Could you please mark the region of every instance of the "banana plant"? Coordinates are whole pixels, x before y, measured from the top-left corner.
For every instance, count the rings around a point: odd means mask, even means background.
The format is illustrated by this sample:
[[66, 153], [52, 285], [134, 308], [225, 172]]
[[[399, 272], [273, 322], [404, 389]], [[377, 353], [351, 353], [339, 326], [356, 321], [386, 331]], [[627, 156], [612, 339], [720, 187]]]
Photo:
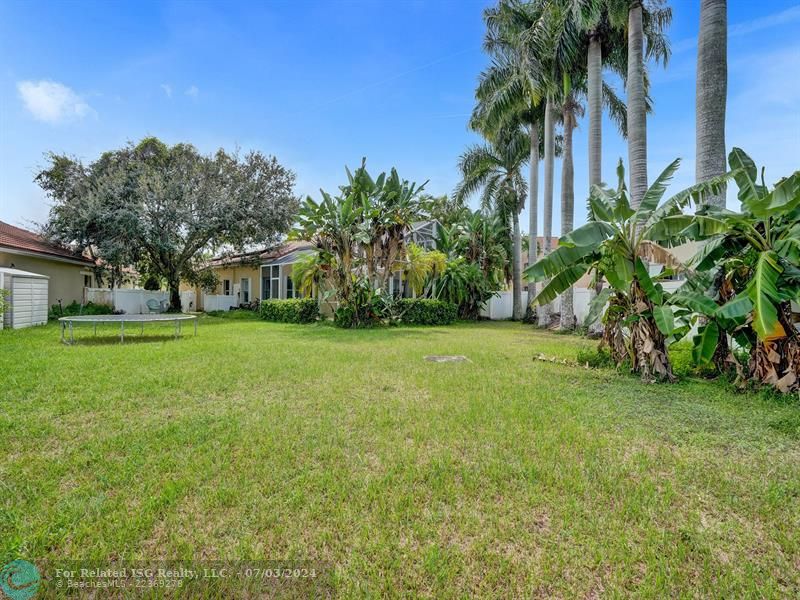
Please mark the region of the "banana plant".
[[[704, 207], [694, 219], [684, 217], [685, 226], [680, 235], [702, 241], [703, 245], [691, 262], [691, 267], [699, 271], [722, 271], [727, 279], [727, 295], [709, 316], [734, 337], [739, 345], [750, 350], [749, 377], [774, 386], [784, 392], [800, 390], [800, 335], [795, 324], [796, 317], [790, 303], [800, 301], [800, 170], [781, 180], [770, 190], [764, 182], [763, 168], [759, 179], [755, 162], [742, 150], [734, 147], [728, 158], [734, 179], [737, 183], [741, 213], [715, 207]], [[712, 351], [710, 340], [704, 355]]]
[[718, 193], [728, 176], [722, 177], [687, 188], [661, 203], [667, 187], [681, 161], [677, 158], [658, 177], [644, 195], [638, 208], [631, 208], [621, 159], [617, 169], [618, 184], [615, 191], [602, 185], [593, 186], [588, 201], [589, 222], [560, 239], [557, 249], [527, 269], [525, 273], [530, 281], [550, 280], [533, 301], [540, 305], [548, 304], [592, 269], [611, 286], [596, 298], [589, 312], [598, 316], [607, 302], [603, 317], [605, 328], [603, 343], [608, 345], [618, 365], [629, 360], [633, 371], [638, 373], [646, 380], [675, 380], [666, 345], [686, 332], [686, 327], [678, 321], [658, 276], [651, 275], [649, 266], [652, 262], [679, 269], [680, 265], [667, 248], [687, 240], [685, 224], [679, 228], [672, 224], [672, 219], [683, 216], [682, 210], [692, 201], [699, 203], [708, 195]]

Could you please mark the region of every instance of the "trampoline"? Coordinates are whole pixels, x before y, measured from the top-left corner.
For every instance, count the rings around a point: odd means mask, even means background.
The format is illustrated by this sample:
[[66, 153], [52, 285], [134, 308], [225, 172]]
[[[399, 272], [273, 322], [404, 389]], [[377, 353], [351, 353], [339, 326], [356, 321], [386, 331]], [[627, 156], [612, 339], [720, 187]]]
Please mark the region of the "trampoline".
[[92, 323], [96, 336], [98, 323], [120, 323], [120, 343], [124, 343], [125, 323], [140, 324], [140, 334], [144, 334], [144, 324], [152, 322], [171, 322], [174, 326], [174, 335], [176, 339], [181, 336], [181, 325], [183, 321], [194, 321], [194, 334], [197, 335], [197, 316], [179, 313], [171, 314], [161, 313], [163, 314], [133, 314], [111, 315], [88, 315], [63, 317], [59, 318], [61, 333], [61, 342], [71, 345], [75, 343], [73, 323]]

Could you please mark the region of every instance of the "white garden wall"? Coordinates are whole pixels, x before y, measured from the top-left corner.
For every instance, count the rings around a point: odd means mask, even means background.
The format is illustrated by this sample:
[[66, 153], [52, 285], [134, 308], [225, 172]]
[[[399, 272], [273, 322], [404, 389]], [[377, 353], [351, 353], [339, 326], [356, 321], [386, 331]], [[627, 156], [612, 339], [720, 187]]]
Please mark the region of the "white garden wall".
[[[152, 291], [140, 289], [125, 289], [85, 288], [84, 295], [85, 302], [112, 306], [114, 310], [128, 314], [146, 314], [152, 312], [147, 305], [148, 300], [154, 300], [161, 305], [161, 310], [166, 310], [169, 303], [169, 293], [165, 291]], [[195, 293], [191, 291], [181, 292], [182, 312], [196, 310], [195, 301]]]
[[203, 294], [203, 309], [205, 312], [218, 311], [216, 310], [226, 311], [234, 307], [238, 306], [238, 296], [234, 295], [219, 295]]

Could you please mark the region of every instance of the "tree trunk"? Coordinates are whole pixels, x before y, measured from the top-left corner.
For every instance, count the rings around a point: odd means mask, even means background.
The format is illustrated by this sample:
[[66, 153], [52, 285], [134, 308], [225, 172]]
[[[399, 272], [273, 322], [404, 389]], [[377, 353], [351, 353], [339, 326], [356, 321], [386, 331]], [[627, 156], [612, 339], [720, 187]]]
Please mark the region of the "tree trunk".
[[601, 183], [602, 179], [601, 173], [602, 157], [602, 57], [599, 36], [593, 32], [590, 36], [588, 52], [588, 80], [587, 84], [588, 90], [589, 144], [589, 182], [590, 186]]
[[[543, 229], [544, 240], [542, 254], [547, 255], [551, 250], [553, 199], [554, 159], [555, 147], [555, 132], [554, 111], [551, 98], [548, 96], [545, 112], [545, 126], [544, 139], [545, 151], [544, 166]], [[538, 306], [537, 314], [539, 327], [549, 327], [551, 305]]]
[[[589, 178], [590, 192], [593, 185], [599, 185], [602, 181], [602, 53], [599, 35], [592, 31], [589, 42], [587, 71], [588, 75], [587, 87], [589, 127]], [[590, 289], [590, 303], [596, 296], [602, 288], [602, 282]], [[602, 332], [602, 323], [598, 321], [590, 326], [590, 332], [596, 334]]]
[[[643, 381], [661, 381], [674, 382], [676, 379], [673, 373], [665, 338], [658, 328], [652, 315], [652, 304], [635, 278], [630, 289], [631, 304], [638, 317], [630, 325], [630, 335], [632, 370], [640, 375]], [[650, 313], [644, 316], [643, 312]]]
[[177, 278], [170, 278], [168, 281], [170, 296], [170, 304], [169, 308], [170, 312], [181, 312], [181, 307], [180, 288], [180, 280]]
[[513, 301], [512, 306], [512, 316], [513, 320], [521, 320], [524, 315], [524, 311], [522, 303], [522, 271], [521, 267], [522, 257], [521, 258], [522, 250], [519, 214], [516, 206], [512, 216], [513, 226], [513, 244], [512, 277], [512, 297]]
[[[538, 259], [538, 176], [539, 154], [539, 140], [538, 123], [532, 123], [530, 131], [530, 141], [531, 145], [530, 154], [529, 211], [529, 237], [528, 264], [533, 265]], [[530, 304], [537, 292], [537, 287], [535, 282], [528, 282], [528, 303]]]
[[644, 84], [643, 33], [642, 10], [641, 3], [637, 3], [630, 8], [628, 18], [628, 59], [627, 82], [627, 122], [629, 165], [630, 193], [632, 207], [638, 208], [647, 189], [647, 149], [646, 126], [646, 108]]
[[758, 340], [751, 349], [749, 365], [749, 379], [764, 384], [772, 386], [782, 393], [800, 392], [800, 336], [794, 326], [791, 306], [791, 302], [783, 302], [778, 307], [778, 319], [787, 334], [784, 338], [770, 341], [764, 341]]
[[[573, 99], [570, 95], [564, 102], [563, 117], [562, 177], [561, 196], [561, 235], [564, 236], [572, 231], [574, 219], [574, 180], [573, 147], [574, 111]], [[575, 325], [574, 306], [574, 290], [572, 285], [561, 294], [560, 325], [560, 330], [573, 330]]]
[[[722, 175], [726, 172], [725, 123], [727, 87], [727, 0], [701, 0], [696, 82], [696, 179], [698, 183]], [[725, 195], [723, 187], [723, 194], [707, 198], [706, 203], [725, 208]]]

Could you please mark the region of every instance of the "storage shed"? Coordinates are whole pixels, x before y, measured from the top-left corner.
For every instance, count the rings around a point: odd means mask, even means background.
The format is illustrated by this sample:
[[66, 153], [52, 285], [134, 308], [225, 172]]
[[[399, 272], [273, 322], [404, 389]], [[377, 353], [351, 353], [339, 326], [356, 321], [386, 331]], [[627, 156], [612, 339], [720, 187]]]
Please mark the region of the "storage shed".
[[7, 306], [3, 316], [3, 326], [16, 329], [38, 325], [46, 324], [48, 315], [48, 296], [49, 276], [38, 274], [11, 268], [0, 267], [0, 288], [5, 289]]

